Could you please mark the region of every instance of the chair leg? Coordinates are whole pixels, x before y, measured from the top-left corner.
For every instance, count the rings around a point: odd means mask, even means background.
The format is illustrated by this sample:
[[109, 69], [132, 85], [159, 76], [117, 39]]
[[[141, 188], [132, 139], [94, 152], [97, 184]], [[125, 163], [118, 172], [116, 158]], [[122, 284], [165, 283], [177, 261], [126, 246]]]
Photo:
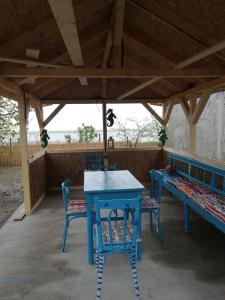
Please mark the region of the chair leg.
[[67, 235], [68, 228], [69, 224], [68, 219], [69, 218], [65, 217], [64, 224], [63, 240], [62, 242], [61, 251], [64, 252], [66, 243]]
[[153, 231], [153, 227], [152, 216], [152, 212], [149, 213], [150, 221], [150, 227], [151, 231]]
[[98, 287], [96, 293], [96, 300], [99, 300], [101, 297], [102, 283], [103, 275], [104, 261], [104, 257], [103, 255], [99, 255], [99, 259], [98, 272]]
[[96, 249], [96, 272], [100, 271], [99, 270], [99, 256], [98, 249]]
[[163, 240], [163, 236], [160, 222], [160, 209], [158, 209], [156, 217], [157, 229], [157, 233], [159, 237], [159, 240], [162, 241]]
[[133, 281], [136, 295], [136, 299], [139, 300], [141, 299], [139, 287], [137, 276], [136, 267], [136, 254], [134, 253], [133, 252], [130, 256], [130, 265]]

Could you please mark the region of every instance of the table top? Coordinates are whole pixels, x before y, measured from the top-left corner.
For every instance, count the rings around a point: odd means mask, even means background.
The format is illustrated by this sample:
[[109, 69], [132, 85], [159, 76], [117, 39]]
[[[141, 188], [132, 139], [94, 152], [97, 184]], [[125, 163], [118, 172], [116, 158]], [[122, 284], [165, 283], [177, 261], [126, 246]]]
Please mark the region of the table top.
[[137, 190], [141, 191], [145, 188], [144, 187], [128, 170], [121, 170], [117, 171], [85, 171], [84, 174], [84, 192], [88, 193], [101, 192], [105, 192], [126, 191], [132, 191]]

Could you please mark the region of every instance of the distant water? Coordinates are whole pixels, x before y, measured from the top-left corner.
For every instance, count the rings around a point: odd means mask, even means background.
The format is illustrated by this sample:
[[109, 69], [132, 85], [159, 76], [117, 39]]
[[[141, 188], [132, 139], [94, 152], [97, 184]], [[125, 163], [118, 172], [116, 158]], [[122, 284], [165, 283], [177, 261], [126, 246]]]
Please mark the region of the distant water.
[[[48, 131], [48, 135], [50, 136], [50, 143], [61, 143], [65, 142], [65, 135], [71, 135], [72, 139], [74, 142], [79, 140], [78, 133], [75, 131]], [[28, 131], [28, 135], [27, 135], [29, 144], [30, 143], [38, 143], [40, 140], [40, 133], [36, 131]], [[123, 141], [126, 139], [125, 138], [118, 135], [118, 131], [116, 130], [108, 130], [108, 137], [112, 136], [113, 137], [115, 141]], [[103, 134], [102, 130], [96, 130], [97, 135], [93, 141], [95, 142], [102, 141], [103, 139]], [[155, 136], [148, 135], [150, 136], [146, 137], [141, 140], [143, 142], [153, 141], [157, 141], [159, 139]]]

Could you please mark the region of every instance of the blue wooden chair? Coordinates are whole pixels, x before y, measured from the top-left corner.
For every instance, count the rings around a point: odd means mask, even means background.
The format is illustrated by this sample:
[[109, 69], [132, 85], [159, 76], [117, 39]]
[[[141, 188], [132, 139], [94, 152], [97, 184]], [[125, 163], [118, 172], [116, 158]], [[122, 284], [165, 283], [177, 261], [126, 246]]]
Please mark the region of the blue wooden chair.
[[107, 169], [103, 164], [99, 163], [96, 163], [96, 161], [93, 165], [93, 166], [92, 170], [95, 171], [99, 170], [104, 171], [106, 169], [109, 171], [113, 171], [117, 170], [117, 164], [111, 164], [107, 166]]
[[142, 204], [141, 213], [149, 213], [151, 230], [153, 230], [153, 216], [154, 216], [156, 224], [156, 229], [158, 236], [160, 240], [163, 240], [163, 236], [160, 221], [160, 200], [162, 191], [163, 179], [162, 175], [158, 172], [154, 172], [154, 176], [152, 171], [149, 172], [149, 173], [151, 180], [151, 188], [149, 194], [150, 195], [144, 195], [142, 198]]
[[64, 205], [64, 226], [63, 239], [61, 249], [62, 252], [64, 252], [66, 243], [68, 227], [69, 227], [71, 221], [78, 218], [85, 217], [87, 216], [86, 207], [86, 201], [84, 200], [76, 200], [70, 199], [69, 195], [70, 193], [70, 188], [72, 184], [72, 180], [70, 179], [66, 179], [62, 184], [62, 189]]
[[[138, 230], [140, 219], [141, 199], [137, 198], [132, 199], [108, 199], [110, 200], [95, 199], [96, 225], [95, 224], [96, 247], [96, 267], [98, 274], [98, 285], [96, 295], [96, 299], [99, 300], [101, 296], [103, 272], [103, 269], [106, 256], [117, 253], [123, 253], [129, 256], [131, 271], [136, 294], [136, 299], [140, 300], [140, 293], [136, 270], [136, 253], [137, 243], [141, 242], [141, 240], [137, 238]], [[113, 217], [114, 211], [119, 209], [122, 216], [120, 220]], [[132, 221], [128, 219], [127, 209], [133, 210], [133, 216]], [[109, 216], [106, 218], [103, 216]]]

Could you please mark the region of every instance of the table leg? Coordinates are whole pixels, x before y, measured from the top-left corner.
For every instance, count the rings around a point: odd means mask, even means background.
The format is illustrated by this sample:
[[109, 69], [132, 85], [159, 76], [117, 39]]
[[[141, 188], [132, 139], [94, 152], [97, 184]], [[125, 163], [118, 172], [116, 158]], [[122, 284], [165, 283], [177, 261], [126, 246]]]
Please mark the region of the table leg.
[[87, 204], [87, 229], [88, 247], [88, 263], [92, 265], [93, 263], [94, 265], [93, 248], [93, 236], [92, 219], [92, 208], [91, 199], [88, 195], [86, 200]]
[[[142, 239], [141, 240], [137, 242], [137, 259], [139, 262], [142, 258]], [[142, 217], [141, 210], [140, 212], [140, 220], [139, 224], [138, 233], [139, 237], [142, 238]], [[139, 195], [141, 198], [142, 199], [142, 194]], [[142, 206], [142, 201], [141, 202], [141, 208]]]

